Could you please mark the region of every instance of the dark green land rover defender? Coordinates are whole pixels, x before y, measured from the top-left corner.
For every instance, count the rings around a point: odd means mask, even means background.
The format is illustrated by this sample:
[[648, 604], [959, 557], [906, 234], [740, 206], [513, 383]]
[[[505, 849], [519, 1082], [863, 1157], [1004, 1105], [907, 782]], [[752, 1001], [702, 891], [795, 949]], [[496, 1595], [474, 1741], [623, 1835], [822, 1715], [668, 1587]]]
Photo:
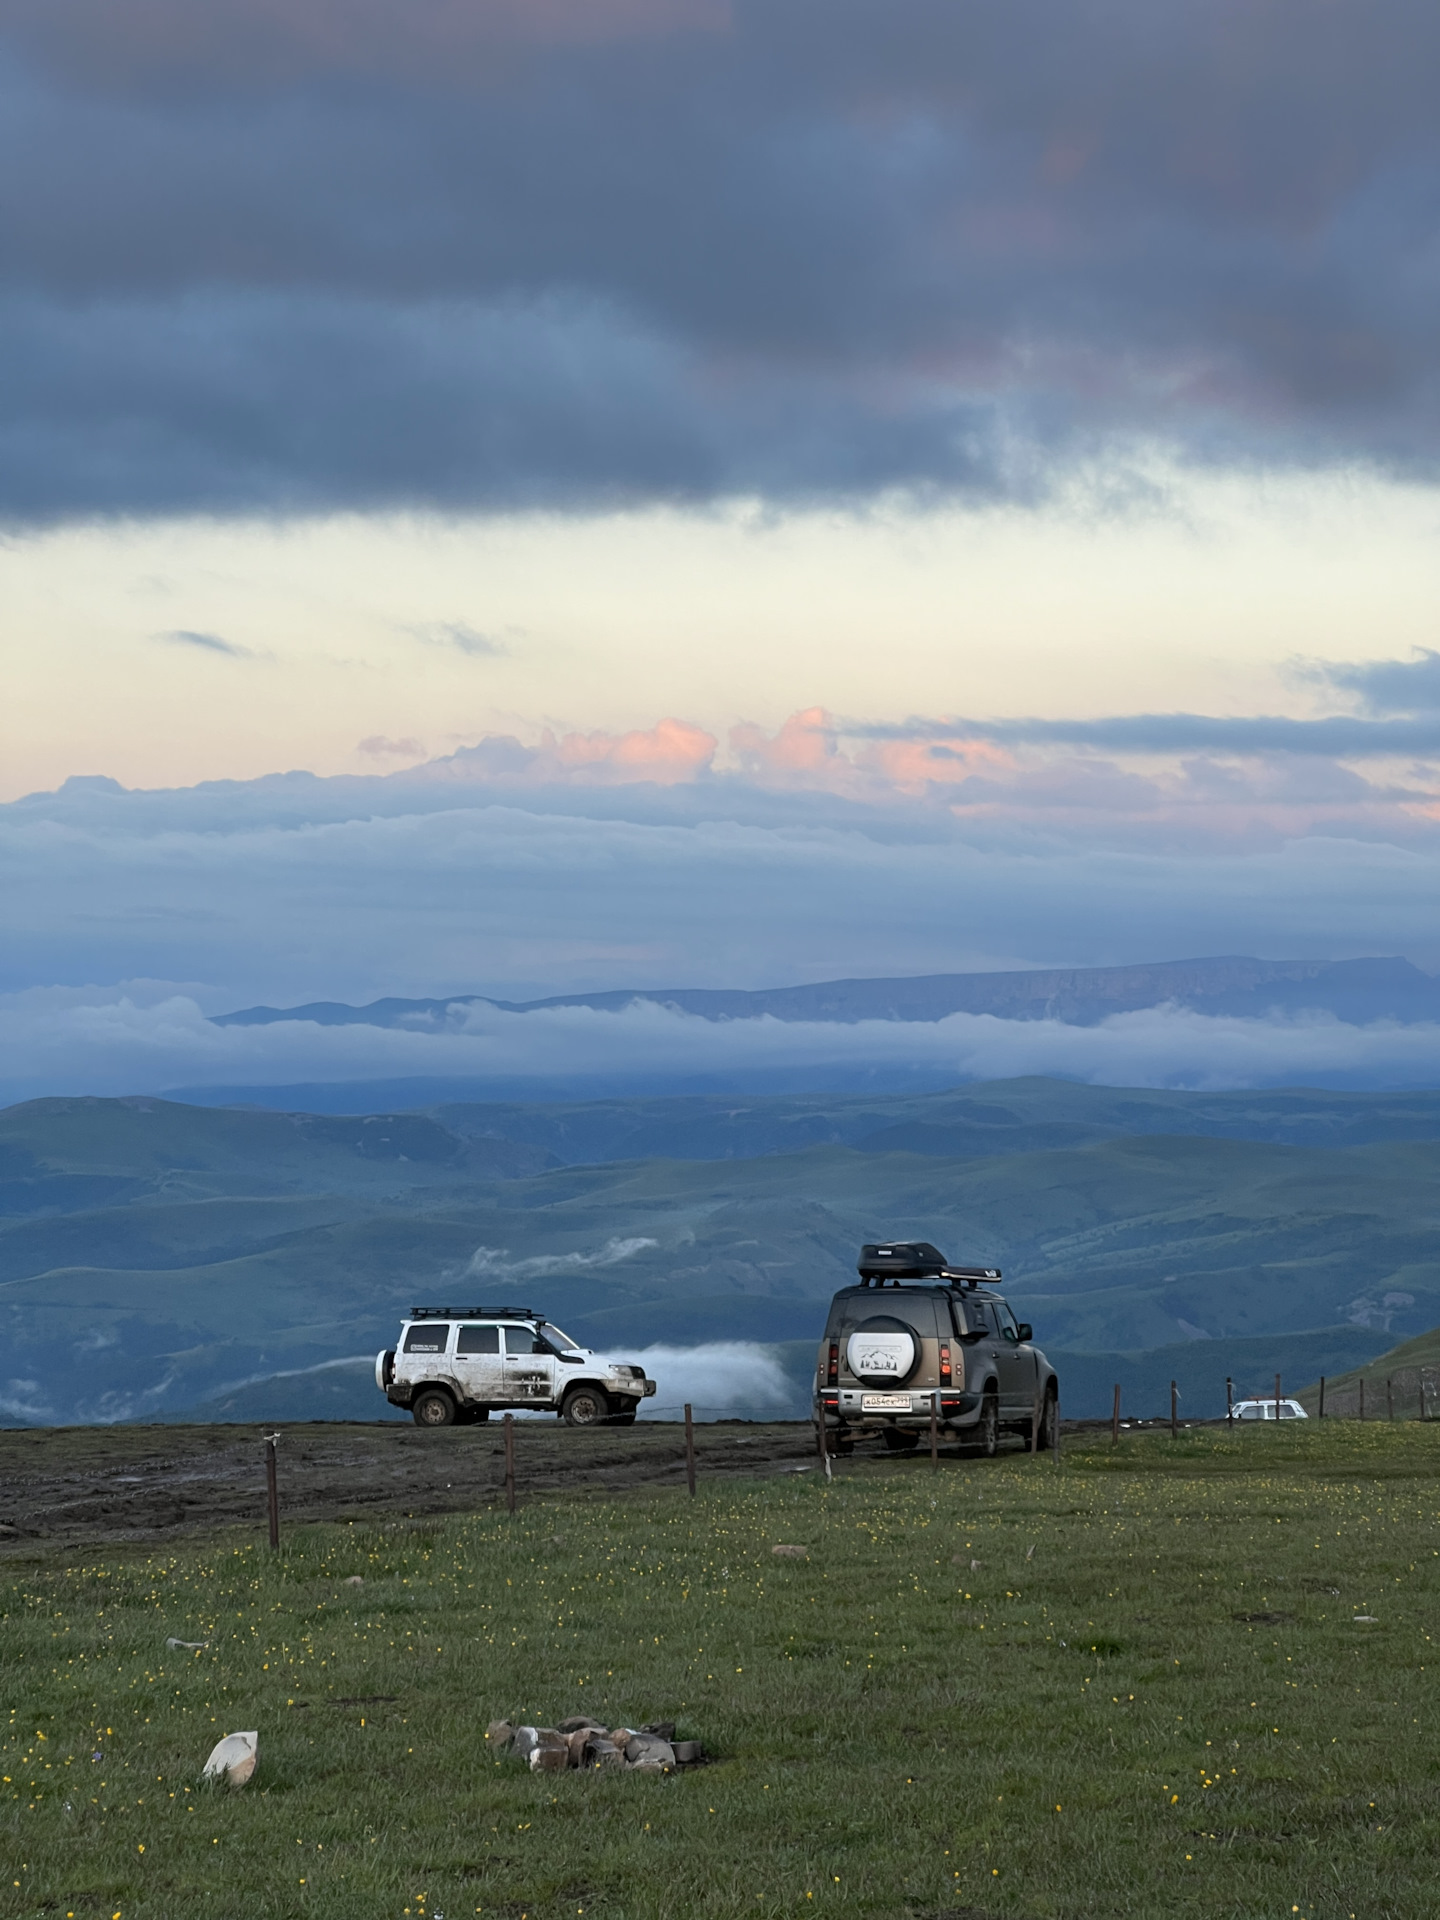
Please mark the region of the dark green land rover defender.
[[942, 1435], [977, 1442], [986, 1454], [993, 1454], [1004, 1431], [1035, 1437], [1039, 1447], [1051, 1446], [1058, 1413], [1058, 1376], [1033, 1341], [1030, 1325], [1017, 1321], [996, 1288], [1002, 1277], [999, 1269], [952, 1267], [930, 1243], [866, 1244], [858, 1261], [859, 1283], [835, 1294], [819, 1352], [812, 1418], [823, 1423], [830, 1450], [848, 1452], [857, 1437], [877, 1433], [885, 1445], [898, 1450], [913, 1448], [929, 1430], [933, 1410]]

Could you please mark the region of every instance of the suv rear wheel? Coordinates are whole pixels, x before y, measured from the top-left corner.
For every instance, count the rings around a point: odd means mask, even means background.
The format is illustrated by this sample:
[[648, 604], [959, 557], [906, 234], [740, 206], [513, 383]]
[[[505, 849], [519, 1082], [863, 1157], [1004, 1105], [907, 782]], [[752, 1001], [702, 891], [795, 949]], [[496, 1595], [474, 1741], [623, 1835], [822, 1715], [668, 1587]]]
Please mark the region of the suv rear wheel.
[[601, 1423], [609, 1417], [610, 1409], [608, 1398], [601, 1388], [587, 1384], [573, 1386], [566, 1394], [560, 1411], [565, 1422], [573, 1427], [581, 1427]]
[[447, 1426], [454, 1423], [456, 1418], [455, 1402], [448, 1393], [441, 1389], [426, 1389], [416, 1396], [412, 1406], [412, 1414], [415, 1424], [429, 1428]]
[[999, 1423], [998, 1396], [992, 1387], [984, 1393], [977, 1428], [977, 1435], [983, 1455], [988, 1458], [994, 1457], [998, 1451]]

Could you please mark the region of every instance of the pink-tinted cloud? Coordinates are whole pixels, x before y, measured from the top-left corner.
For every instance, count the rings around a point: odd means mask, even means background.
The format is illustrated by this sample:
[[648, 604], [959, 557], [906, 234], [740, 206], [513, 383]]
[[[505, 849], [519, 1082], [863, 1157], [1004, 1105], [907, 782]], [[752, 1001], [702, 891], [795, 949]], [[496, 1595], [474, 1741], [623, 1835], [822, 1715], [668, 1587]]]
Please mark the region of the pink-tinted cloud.
[[938, 789], [952, 788], [982, 773], [997, 774], [1014, 768], [1014, 755], [991, 741], [964, 737], [878, 740], [846, 738], [843, 724], [823, 708], [815, 707], [793, 713], [773, 735], [753, 723], [742, 723], [730, 729], [730, 749], [742, 770], [760, 786], [812, 789], [866, 799], [926, 797]]
[[536, 746], [529, 748], [513, 735], [492, 735], [420, 771], [437, 780], [519, 786], [645, 784], [668, 786], [695, 781], [710, 770], [719, 744], [714, 735], [681, 719], [665, 718], [648, 729], [617, 733], [601, 730], [560, 734], [544, 729]]

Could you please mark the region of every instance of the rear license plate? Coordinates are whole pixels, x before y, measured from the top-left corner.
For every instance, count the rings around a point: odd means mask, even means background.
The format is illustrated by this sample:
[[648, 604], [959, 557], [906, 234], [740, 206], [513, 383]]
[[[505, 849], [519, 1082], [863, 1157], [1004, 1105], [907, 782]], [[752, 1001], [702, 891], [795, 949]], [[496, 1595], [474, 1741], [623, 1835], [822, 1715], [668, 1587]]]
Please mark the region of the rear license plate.
[[889, 1393], [867, 1393], [862, 1396], [862, 1410], [873, 1410], [895, 1409], [907, 1411], [911, 1411], [911, 1398], [910, 1394]]

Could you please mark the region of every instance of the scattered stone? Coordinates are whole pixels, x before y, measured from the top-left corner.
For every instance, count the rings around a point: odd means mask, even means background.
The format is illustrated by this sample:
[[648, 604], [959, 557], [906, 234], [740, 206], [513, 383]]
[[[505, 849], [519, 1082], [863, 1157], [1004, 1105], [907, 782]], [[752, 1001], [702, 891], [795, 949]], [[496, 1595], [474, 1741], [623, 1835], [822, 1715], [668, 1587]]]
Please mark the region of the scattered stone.
[[363, 1586], [364, 1582], [363, 1576], [357, 1574], [346, 1578], [342, 1583], [345, 1587], [356, 1588]]
[[674, 1721], [651, 1722], [637, 1729], [626, 1727], [608, 1729], [588, 1715], [575, 1715], [553, 1728], [518, 1725], [502, 1718], [488, 1723], [485, 1739], [497, 1751], [506, 1752], [536, 1772], [619, 1767], [634, 1771], [664, 1772], [707, 1763], [707, 1757], [699, 1740], [676, 1741]]
[[1353, 1624], [1378, 1624], [1378, 1617], [1369, 1615], [1355, 1615]]
[[972, 1558], [970, 1562], [970, 1569], [972, 1572], [980, 1570], [982, 1563], [979, 1559]]
[[1029, 1561], [1033, 1559], [1035, 1548], [1033, 1544], [1027, 1548], [1025, 1556], [1026, 1560]]
[[165, 1644], [168, 1650], [204, 1650], [208, 1649], [209, 1642], [189, 1642], [172, 1637], [166, 1640]]
[[234, 1788], [243, 1787], [253, 1775], [258, 1760], [258, 1732], [252, 1731], [229, 1734], [215, 1746], [205, 1764], [202, 1775], [209, 1779], [223, 1779]]
[[550, 1537], [550, 1544], [558, 1547], [562, 1547], [566, 1544], [567, 1536], [563, 1534], [555, 1534]]
[[778, 1544], [771, 1547], [772, 1555], [789, 1558], [804, 1559], [808, 1557], [808, 1549], [805, 1545], [793, 1544]]

